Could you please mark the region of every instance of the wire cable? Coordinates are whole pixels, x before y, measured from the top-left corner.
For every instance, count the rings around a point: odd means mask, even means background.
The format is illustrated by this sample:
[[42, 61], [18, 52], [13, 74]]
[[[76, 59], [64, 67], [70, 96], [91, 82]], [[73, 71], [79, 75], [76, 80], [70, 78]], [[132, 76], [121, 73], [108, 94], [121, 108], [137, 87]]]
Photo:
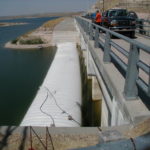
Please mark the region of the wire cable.
[[62, 112], [62, 114], [67, 114], [68, 116], [68, 120], [71, 120], [75, 122], [80, 126], [82, 125], [72, 117], [68, 112], [61, 108], [57, 102], [57, 101], [55, 97], [51, 91], [45, 86], [44, 88], [46, 89], [53, 99], [56, 105]]
[[50, 117], [53, 123], [52, 125], [51, 123], [51, 126], [55, 126], [55, 122], [53, 117], [51, 117], [53, 116], [44, 111], [43, 110], [42, 108], [43, 106], [46, 102], [49, 96], [48, 93], [48, 91], [45, 99], [41, 105], [40, 107], [40, 111], [44, 114]]

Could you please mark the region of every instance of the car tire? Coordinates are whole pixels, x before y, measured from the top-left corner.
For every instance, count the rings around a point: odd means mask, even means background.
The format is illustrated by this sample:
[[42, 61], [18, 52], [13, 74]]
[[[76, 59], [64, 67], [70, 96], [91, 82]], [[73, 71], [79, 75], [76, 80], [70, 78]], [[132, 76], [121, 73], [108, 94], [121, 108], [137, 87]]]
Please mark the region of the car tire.
[[135, 37], [135, 31], [131, 31], [130, 33], [130, 37], [133, 38]]

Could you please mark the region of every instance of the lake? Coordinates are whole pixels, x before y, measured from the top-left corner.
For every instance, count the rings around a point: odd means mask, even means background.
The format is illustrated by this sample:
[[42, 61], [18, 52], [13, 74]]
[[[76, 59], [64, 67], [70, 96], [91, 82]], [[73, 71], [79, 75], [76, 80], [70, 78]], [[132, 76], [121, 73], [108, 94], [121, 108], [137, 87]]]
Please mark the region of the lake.
[[42, 83], [47, 72], [55, 55], [56, 49], [54, 48], [46, 48], [41, 50], [34, 49], [36, 50], [13, 50], [4, 48], [4, 44], [8, 41], [12, 40], [25, 33], [34, 29], [38, 27], [48, 20], [55, 19], [56, 17], [45, 17], [41, 18], [36, 18], [5, 20], [0, 20], [0, 22], [25, 22], [29, 24], [13, 26], [5, 27], [0, 27], [0, 125], [19, 125], [27, 110], [36, 94], [37, 91]]

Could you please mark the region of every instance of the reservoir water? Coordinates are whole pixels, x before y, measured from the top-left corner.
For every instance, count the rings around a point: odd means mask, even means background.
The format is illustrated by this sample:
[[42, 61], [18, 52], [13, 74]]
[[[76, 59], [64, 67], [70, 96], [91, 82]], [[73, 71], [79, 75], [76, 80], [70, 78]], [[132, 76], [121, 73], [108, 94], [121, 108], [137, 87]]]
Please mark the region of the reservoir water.
[[4, 27], [0, 27], [0, 125], [19, 125], [20, 122], [25, 114], [33, 99], [37, 91], [42, 83], [45, 76], [50, 66], [55, 54], [56, 50], [55, 48], [48, 48], [40, 50], [13, 50], [4, 48], [4, 44], [8, 41], [12, 40], [25, 33], [38, 27], [45, 22], [55, 18], [44, 17], [46, 18], [34, 18], [22, 19], [4, 20], [0, 20], [0, 22], [25, 22], [29, 24], [14, 26]]

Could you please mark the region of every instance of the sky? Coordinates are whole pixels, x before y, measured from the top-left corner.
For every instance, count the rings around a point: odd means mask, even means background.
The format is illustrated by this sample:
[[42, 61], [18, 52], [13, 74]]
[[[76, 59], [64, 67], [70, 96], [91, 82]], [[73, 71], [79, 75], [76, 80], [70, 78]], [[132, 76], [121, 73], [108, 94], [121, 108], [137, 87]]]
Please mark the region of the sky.
[[69, 12], [74, 11], [72, 12], [79, 11], [86, 11], [93, 3], [97, 1], [98, 0], [0, 0], [0, 16], [7, 16], [24, 15], [40, 13], [58, 12]]

